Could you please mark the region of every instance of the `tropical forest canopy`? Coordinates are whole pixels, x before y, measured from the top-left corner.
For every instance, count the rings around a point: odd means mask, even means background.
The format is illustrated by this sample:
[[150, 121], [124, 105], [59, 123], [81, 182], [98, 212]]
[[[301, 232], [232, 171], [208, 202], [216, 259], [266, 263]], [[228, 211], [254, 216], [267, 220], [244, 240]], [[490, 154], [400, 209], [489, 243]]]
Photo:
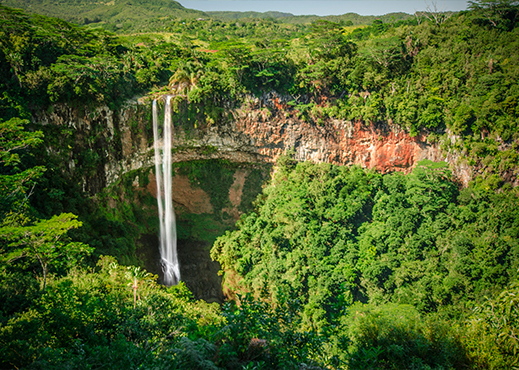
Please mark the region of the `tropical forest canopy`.
[[[519, 126], [518, 1], [482, 0], [470, 3], [469, 11], [454, 13], [426, 12], [410, 16], [379, 17], [363, 24], [353, 16], [295, 21], [293, 17], [197, 13], [172, 2], [112, 2], [100, 8], [86, 2], [63, 3], [61, 16], [77, 24], [39, 14], [38, 3], [30, 3], [33, 14], [0, 5], [0, 352], [1, 368], [88, 368], [271, 369], [332, 368], [365, 369], [510, 369], [518, 366], [519, 223], [517, 189]], [[477, 174], [464, 189], [444, 163], [422, 162], [408, 175], [324, 164], [296, 163], [289, 152], [280, 158], [266, 187], [235, 228], [216, 239], [211, 254], [221, 265], [228, 302], [222, 306], [196, 301], [183, 284], [167, 289], [141, 267], [134, 248], [143, 222], [129, 203], [117, 217], [108, 213], [101, 197], [82, 188], [82, 178], [63, 165], [72, 158], [76, 166], [89, 175], [105, 160], [100, 152], [74, 147], [72, 128], [41, 124], [33, 117], [60, 104], [92, 107], [106, 105], [116, 112], [130, 97], [171, 94], [186, 105], [186, 121], [193, 125], [225, 125], [235, 107], [246, 108], [247, 98], [275, 91], [286, 103], [284, 112], [316, 126], [333, 119], [355, 121], [365, 125], [386, 124], [437, 144]], [[166, 7], [177, 15], [159, 19], [153, 12], [163, 12]], [[86, 17], [73, 19], [74, 7], [83, 7]], [[106, 127], [95, 127], [95, 144]], [[146, 7], [150, 13], [132, 12], [133, 7]]]

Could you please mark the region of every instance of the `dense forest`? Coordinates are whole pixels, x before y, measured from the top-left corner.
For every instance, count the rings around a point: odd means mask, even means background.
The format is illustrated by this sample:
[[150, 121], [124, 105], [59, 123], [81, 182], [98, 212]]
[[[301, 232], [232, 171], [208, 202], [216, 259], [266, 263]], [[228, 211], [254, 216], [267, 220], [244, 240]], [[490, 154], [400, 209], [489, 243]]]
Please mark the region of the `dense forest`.
[[[425, 12], [412, 16], [392, 15], [364, 22], [351, 15], [329, 19], [296, 20], [292, 17], [197, 13], [168, 1], [179, 17], [121, 20], [82, 1], [94, 19], [69, 19], [69, 7], [62, 16], [74, 23], [0, 5], [0, 367], [8, 369], [118, 368], [169, 369], [519, 369], [519, 202], [518, 197], [519, 95], [519, 2], [510, 0], [481, 0], [470, 2], [469, 10], [457, 13]], [[158, 283], [158, 277], [144, 270], [134, 250], [142, 221], [131, 207], [120, 217], [113, 217], [103, 202], [104, 195], [83, 187], [82, 177], [65, 165], [72, 159], [75, 167], [90, 175], [106, 160], [96, 148], [106, 127], [96, 127], [87, 147], [73, 145], [71, 128], [41, 124], [34, 117], [61, 104], [77, 107], [107, 106], [116, 111], [135, 96], [148, 99], [171, 94], [184, 122], [191, 125], [226, 125], [236, 108], [246, 108], [250, 97], [275, 92], [284, 98], [283, 113], [316, 126], [333, 118], [367, 125], [384, 124], [437, 144], [460, 165], [472, 167], [474, 176], [466, 188], [459, 183], [446, 163], [422, 161], [407, 175], [322, 163], [297, 163], [290, 151], [280, 156], [262, 192], [232, 230], [219, 234], [210, 253], [220, 264], [227, 301], [221, 305], [197, 300], [183, 283], [169, 288]], [[150, 12], [163, 11], [164, 4], [153, 0]], [[128, 13], [129, 3], [116, 3]], [[196, 172], [197, 180], [212, 176]], [[131, 1], [135, 6], [148, 5], [143, 1]]]

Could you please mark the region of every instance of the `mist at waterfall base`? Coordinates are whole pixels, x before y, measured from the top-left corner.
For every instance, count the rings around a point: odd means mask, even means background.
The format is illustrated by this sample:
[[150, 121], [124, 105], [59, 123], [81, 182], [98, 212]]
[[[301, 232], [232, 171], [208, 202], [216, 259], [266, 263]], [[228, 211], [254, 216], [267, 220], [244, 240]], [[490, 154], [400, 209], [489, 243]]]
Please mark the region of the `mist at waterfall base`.
[[166, 100], [162, 134], [162, 141], [160, 140], [159, 129], [157, 100], [152, 101], [154, 142], [157, 195], [158, 210], [160, 225], [160, 247], [161, 263], [164, 276], [164, 284], [168, 286], [177, 284], [181, 281], [177, 250], [177, 240], [176, 223], [172, 197], [172, 179], [171, 152], [172, 130], [171, 116], [170, 112], [171, 108], [171, 96], [167, 96]]

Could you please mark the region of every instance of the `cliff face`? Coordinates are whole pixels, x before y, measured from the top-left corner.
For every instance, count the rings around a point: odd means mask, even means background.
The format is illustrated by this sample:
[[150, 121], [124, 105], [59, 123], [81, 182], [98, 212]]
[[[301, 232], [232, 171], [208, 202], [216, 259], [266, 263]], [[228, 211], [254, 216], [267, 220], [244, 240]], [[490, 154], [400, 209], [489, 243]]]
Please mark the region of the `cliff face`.
[[[374, 168], [383, 173], [394, 171], [409, 172], [421, 159], [456, 161], [454, 156], [443, 157], [437, 144], [430, 144], [423, 135], [412, 137], [395, 125], [381, 124], [367, 126], [361, 123], [332, 119], [325, 120], [318, 125], [298, 119], [296, 110], [288, 110], [275, 95], [267, 99], [255, 99], [245, 108], [232, 110], [229, 115], [230, 121], [224, 124], [200, 125], [196, 128], [183, 125], [175, 127], [173, 147], [173, 162], [187, 162], [195, 160], [221, 159], [236, 163], [274, 163], [279, 155], [290, 149], [295, 150], [295, 158], [300, 161], [328, 162], [340, 165], [356, 164], [366, 168]], [[116, 113], [103, 106], [93, 111], [83, 110], [66, 106], [55, 106], [51, 112], [41, 112], [36, 118], [37, 123], [62, 125], [75, 129], [75, 149], [95, 151], [101, 157], [96, 166], [95, 179], [84, 176], [85, 188], [94, 194], [117, 180], [121, 173], [153, 166], [153, 135], [151, 127], [151, 106], [133, 101]], [[466, 168], [453, 169], [465, 183], [470, 173]], [[73, 162], [72, 153], [67, 170], [72, 171], [78, 164]]]
[[278, 156], [288, 149], [294, 149], [296, 153], [296, 159], [302, 161], [326, 162], [341, 165], [350, 165], [355, 164], [367, 168], [374, 168], [383, 173], [394, 171], [400, 171], [409, 172], [417, 162], [423, 159], [441, 160], [442, 158], [437, 146], [427, 144], [422, 135], [412, 138], [406, 133], [389, 126], [365, 126], [358, 122], [353, 122], [334, 120], [327, 121], [318, 126], [297, 120], [291, 117], [287, 118], [276, 117], [266, 121], [255, 119], [251, 117], [240, 117], [235, 123], [235, 129], [247, 136], [263, 159], [270, 162], [274, 162]]
[[[299, 119], [297, 111], [286, 106], [279, 97], [272, 95], [259, 99], [252, 99], [243, 108], [231, 110], [227, 113], [227, 122], [195, 125], [175, 120], [173, 149], [174, 175], [173, 197], [179, 231], [179, 250], [182, 277], [197, 298], [219, 301], [223, 298], [217, 273], [219, 266], [209, 258], [209, 250], [215, 238], [232, 227], [241, 214], [251, 209], [252, 202], [259, 193], [272, 165], [280, 154], [292, 148], [298, 161], [328, 162], [341, 165], [355, 164], [383, 172], [398, 171], [408, 172], [422, 159], [443, 160], [438, 145], [428, 144], [423, 136], [413, 137], [391, 125], [364, 125], [360, 123], [329, 119], [316, 124]], [[35, 114], [34, 122], [42, 126], [49, 140], [48, 152], [60, 158], [63, 173], [83, 185], [83, 190], [99, 203], [102, 209], [114, 210], [112, 217], [119, 217], [123, 222], [136, 223], [140, 220], [153, 220], [156, 216], [156, 208], [151, 202], [147, 204], [141, 199], [156, 198], [151, 104], [132, 101], [116, 113], [107, 107], [88, 108], [57, 105], [51, 110]], [[150, 221], [144, 228], [136, 244], [135, 257], [149, 270], [160, 275], [157, 233], [157, 225]], [[124, 220], [124, 212], [115, 212], [117, 208], [129, 203], [136, 205], [134, 213], [143, 213], [134, 220]]]
[[[196, 128], [183, 125], [175, 127], [173, 147], [173, 162], [187, 162], [195, 160], [221, 159], [237, 163], [274, 163], [279, 155], [290, 149], [295, 150], [295, 158], [300, 161], [328, 162], [340, 165], [356, 164], [366, 168], [374, 168], [384, 173], [394, 171], [408, 172], [422, 159], [445, 160], [437, 144], [429, 144], [423, 135], [411, 137], [395, 125], [383, 124], [366, 126], [361, 123], [332, 119], [325, 120], [318, 125], [297, 118], [297, 110], [284, 110], [278, 98], [266, 102], [256, 98], [246, 109], [234, 109], [229, 115], [230, 121], [224, 124], [200, 125]], [[153, 166], [153, 134], [151, 130], [151, 109], [149, 105], [132, 102], [116, 114], [105, 106], [92, 111], [57, 105], [51, 112], [42, 112], [35, 118], [38, 123], [66, 126], [75, 130], [75, 149], [95, 151], [99, 157], [95, 172], [96, 184], [91, 183], [93, 179], [84, 176], [85, 188], [94, 194], [102, 188], [115, 182], [123, 172]], [[73, 163], [73, 152], [67, 167], [70, 172], [81, 163]]]

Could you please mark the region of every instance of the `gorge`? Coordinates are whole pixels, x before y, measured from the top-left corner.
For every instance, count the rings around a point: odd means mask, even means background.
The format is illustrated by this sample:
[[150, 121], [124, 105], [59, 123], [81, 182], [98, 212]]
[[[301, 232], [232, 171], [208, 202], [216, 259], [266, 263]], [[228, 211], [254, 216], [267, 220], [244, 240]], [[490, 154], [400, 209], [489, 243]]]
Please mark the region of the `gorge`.
[[[69, 143], [62, 143], [60, 156], [68, 158], [62, 170], [72, 176], [81, 176], [84, 189], [120, 221], [127, 224], [122, 207], [131, 202], [135, 219], [148, 220], [140, 226], [136, 243], [136, 250], [123, 257], [130, 261], [136, 259], [149, 271], [159, 275], [166, 284], [171, 284], [180, 275], [195, 296], [212, 301], [222, 301], [221, 279], [218, 275], [219, 265], [210, 259], [209, 250], [215, 239], [231, 228], [243, 213], [251, 209], [252, 203], [260, 191], [279, 155], [292, 150], [296, 160], [349, 165], [354, 164], [366, 168], [373, 168], [383, 173], [394, 171], [409, 172], [421, 159], [440, 160], [447, 158], [442, 154], [438, 143], [429, 143], [424, 136], [411, 137], [391, 124], [365, 126], [359, 122], [351, 122], [344, 120], [326, 120], [321, 125], [305, 122], [297, 117], [297, 112], [286, 104], [287, 99], [273, 92], [259, 98], [249, 98], [248, 103], [239, 108], [230, 110], [226, 120], [218, 123], [193, 125], [185, 120], [182, 110], [182, 97], [167, 98], [165, 103], [146, 100], [130, 100], [120, 111], [113, 111], [107, 107], [99, 107], [92, 110], [64, 105], [54, 105], [52, 110], [37, 113], [33, 122], [49, 129], [69, 130]], [[163, 203], [162, 192], [172, 193], [171, 208], [177, 210], [178, 236], [178, 256], [181, 268], [169, 277], [162, 272], [160, 251], [164, 248], [165, 235], [160, 231], [170, 219], [161, 220], [158, 226], [152, 219], [166, 210], [157, 209], [153, 202]], [[162, 139], [165, 154], [167, 143], [171, 143], [171, 158], [158, 159], [156, 143], [161, 141], [153, 126], [161, 117], [172, 122], [172, 140]], [[162, 185], [166, 174], [157, 161], [171, 161], [173, 193]], [[84, 153], [103, 152], [106, 156], [98, 158], [90, 173], [84, 173]], [[467, 181], [467, 169], [452, 154], [449, 158], [461, 181]], [[109, 128], [101, 132], [95, 130], [101, 127]], [[171, 108], [171, 116], [165, 113]], [[156, 200], [149, 203], [149, 197]]]
[[[168, 0], [112, 1], [106, 4], [64, 0], [52, 7], [24, 0], [27, 11], [0, 6], [0, 368], [12, 369], [294, 369], [510, 369], [517, 365], [519, 314], [519, 58], [519, 1], [476, 0], [460, 13], [426, 12], [369, 17], [348, 14], [325, 17], [270, 17], [274, 14], [199, 14]], [[76, 22], [79, 9], [86, 12], [79, 25], [33, 13], [44, 7]], [[136, 8], [154, 10], [149, 16]]]

